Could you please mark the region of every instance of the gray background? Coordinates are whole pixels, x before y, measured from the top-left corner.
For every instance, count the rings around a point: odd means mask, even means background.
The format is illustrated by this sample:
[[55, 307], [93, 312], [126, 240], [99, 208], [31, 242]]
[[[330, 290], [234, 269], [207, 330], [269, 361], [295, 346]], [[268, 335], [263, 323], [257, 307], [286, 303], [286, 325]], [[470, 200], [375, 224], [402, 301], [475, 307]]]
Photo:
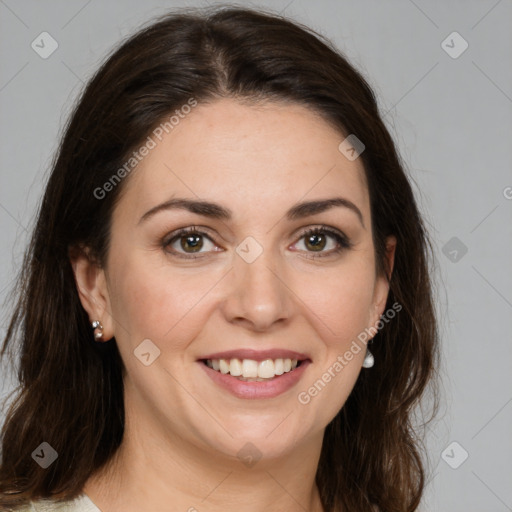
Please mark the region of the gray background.
[[[434, 238], [438, 260], [438, 305], [443, 345], [443, 406], [438, 420], [428, 431], [427, 439], [431, 461], [431, 475], [422, 511], [512, 511], [512, 345], [511, 341], [512, 323], [512, 187], [512, 84], [512, 0], [450, 1], [401, 0], [385, 1], [291, 0], [268, 2], [239, 2], [239, 5], [266, 6], [300, 21], [329, 37], [367, 77], [377, 93], [385, 119], [413, 176], [420, 204]], [[0, 0], [0, 142], [2, 151], [0, 181], [0, 300], [4, 300], [19, 263], [62, 125], [79, 90], [112, 46], [142, 23], [174, 6], [207, 5], [203, 2], [114, 1], [107, 4], [98, 0], [26, 1]], [[48, 59], [42, 59], [30, 46], [43, 30], [49, 32], [60, 46]], [[462, 39], [446, 38], [456, 30], [470, 46], [457, 58], [448, 55], [461, 49]], [[2, 374], [2, 397], [12, 389], [12, 382], [5, 367]], [[3, 304], [1, 329], [5, 332], [7, 304]]]

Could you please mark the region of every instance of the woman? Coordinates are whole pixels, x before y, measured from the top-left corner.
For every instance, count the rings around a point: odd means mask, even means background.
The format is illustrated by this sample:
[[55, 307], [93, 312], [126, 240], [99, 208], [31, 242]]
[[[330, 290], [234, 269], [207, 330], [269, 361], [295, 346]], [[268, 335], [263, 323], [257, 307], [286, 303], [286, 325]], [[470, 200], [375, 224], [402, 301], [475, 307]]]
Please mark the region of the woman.
[[7, 510], [182, 511], [259, 510], [358, 511], [413, 511], [418, 507], [426, 483], [421, 440], [412, 427], [413, 411], [428, 387], [436, 382], [438, 339], [429, 268], [430, 243], [409, 182], [393, 142], [380, 117], [374, 96], [364, 79], [329, 42], [307, 28], [272, 14], [237, 7], [167, 14], [132, 37], [110, 56], [86, 87], [67, 126], [48, 183], [20, 277], [18, 298], [2, 352], [20, 342], [20, 392], [9, 410], [3, 430], [3, 460], [0, 472], [0, 505]]

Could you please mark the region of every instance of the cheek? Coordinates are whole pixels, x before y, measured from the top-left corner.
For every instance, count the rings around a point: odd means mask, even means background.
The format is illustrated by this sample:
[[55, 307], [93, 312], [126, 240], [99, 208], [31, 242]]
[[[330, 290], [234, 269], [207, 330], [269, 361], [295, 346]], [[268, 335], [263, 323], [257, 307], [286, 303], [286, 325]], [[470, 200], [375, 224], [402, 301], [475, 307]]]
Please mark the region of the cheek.
[[361, 370], [361, 366], [365, 351], [358, 337], [369, 325], [373, 286], [373, 275], [367, 266], [348, 265], [321, 277], [317, 275], [315, 279], [303, 281], [300, 297], [305, 299], [307, 309], [304, 313], [307, 317], [319, 342], [314, 344], [317, 350], [317, 358], [313, 367], [297, 393], [298, 410], [305, 425], [313, 425], [319, 429], [324, 428], [340, 411], [353, 389]]
[[342, 345], [354, 337], [370, 325], [374, 283], [374, 277], [371, 264], [365, 262], [362, 257], [359, 262], [355, 257], [353, 262], [349, 262], [334, 269], [324, 270], [306, 277], [297, 275], [297, 281], [292, 287], [305, 307], [305, 314], [309, 310], [309, 317], [317, 319], [318, 330], [324, 333], [324, 340], [332, 344]]
[[197, 318], [203, 303], [207, 303], [208, 291], [214, 286], [216, 279], [212, 273], [195, 273], [191, 270], [183, 272], [171, 269], [170, 266], [155, 266], [149, 257], [143, 255], [132, 259], [126, 258], [121, 265], [116, 266], [120, 270], [115, 273], [115, 290], [112, 301], [112, 311], [122, 337], [121, 342], [125, 340], [132, 349], [148, 337], [161, 349], [165, 347], [166, 352], [180, 352], [183, 348], [201, 329], [201, 323]]

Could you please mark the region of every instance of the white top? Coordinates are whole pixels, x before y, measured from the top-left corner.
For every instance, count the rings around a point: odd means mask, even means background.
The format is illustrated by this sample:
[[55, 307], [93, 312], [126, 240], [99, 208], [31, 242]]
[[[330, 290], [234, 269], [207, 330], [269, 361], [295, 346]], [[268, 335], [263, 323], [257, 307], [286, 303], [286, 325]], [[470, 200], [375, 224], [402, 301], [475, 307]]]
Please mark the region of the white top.
[[[48, 499], [43, 499], [33, 502], [26, 506], [16, 510], [16, 512], [101, 512], [101, 511], [84, 492], [83, 494], [78, 497], [74, 500], [58, 503]], [[373, 505], [375, 512], [380, 512], [377, 506]]]
[[30, 504], [17, 510], [17, 512], [101, 512], [101, 511], [86, 494], [82, 494], [75, 499], [59, 503], [49, 499], [42, 499], [30, 502]]

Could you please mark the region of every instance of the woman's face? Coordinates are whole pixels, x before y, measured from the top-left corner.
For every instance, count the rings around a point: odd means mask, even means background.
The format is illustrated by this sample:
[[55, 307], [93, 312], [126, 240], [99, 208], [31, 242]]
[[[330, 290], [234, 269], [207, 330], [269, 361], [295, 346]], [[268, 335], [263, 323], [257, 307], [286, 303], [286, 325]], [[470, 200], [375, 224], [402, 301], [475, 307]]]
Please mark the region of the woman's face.
[[[127, 415], [148, 432], [211, 452], [234, 456], [250, 441], [263, 457], [276, 457], [322, 436], [324, 429], [343, 406], [358, 377], [365, 354], [364, 332], [377, 323], [384, 310], [388, 289], [386, 278], [376, 276], [369, 199], [361, 158], [349, 159], [337, 148], [345, 137], [305, 107], [280, 104], [249, 106], [227, 99], [194, 107], [169, 133], [152, 137], [156, 144], [134, 169], [113, 214], [108, 262], [89, 291], [96, 302], [88, 304], [91, 320], [100, 315], [106, 340], [114, 335], [127, 370], [125, 385]], [[263, 381], [243, 380], [226, 372], [263, 375]], [[303, 360], [292, 372], [286, 359]], [[177, 234], [181, 228], [190, 228], [193, 233]], [[389, 258], [392, 265], [394, 247], [390, 244]], [[317, 235], [306, 232], [319, 227]]]

